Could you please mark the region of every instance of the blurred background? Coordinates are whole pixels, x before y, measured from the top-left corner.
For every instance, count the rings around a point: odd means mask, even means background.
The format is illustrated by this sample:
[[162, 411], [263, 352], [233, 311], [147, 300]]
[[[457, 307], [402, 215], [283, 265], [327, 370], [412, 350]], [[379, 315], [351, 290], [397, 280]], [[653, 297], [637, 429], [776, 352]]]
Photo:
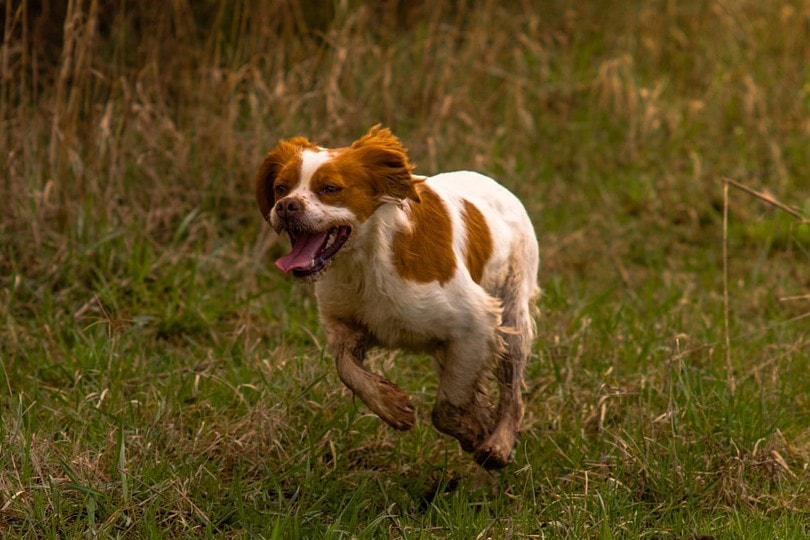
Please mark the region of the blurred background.
[[[331, 147], [350, 143], [377, 121], [391, 127], [406, 143], [422, 175], [463, 167], [490, 172], [522, 195], [547, 235], [590, 224], [595, 235], [607, 240], [598, 221], [633, 218], [694, 233], [718, 217], [723, 177], [736, 178], [806, 208], [807, 188], [810, 79], [808, 72], [808, 5], [800, 1], [683, 2], [671, 1], [585, 2], [573, 7], [566, 2], [401, 2], [172, 1], [158, 7], [139, 3], [43, 0], [4, 3], [1, 102], [5, 213], [2, 232], [26, 245], [32, 223], [74, 222], [82, 213], [89, 229], [121, 223], [143, 223], [139, 233], [160, 236], [160, 228], [194, 208], [218, 221], [217, 231], [257, 226], [247, 209], [256, 162], [279, 138], [302, 134]], [[93, 210], [82, 209], [81, 201], [93, 201]], [[34, 245], [49, 241], [39, 233]]]

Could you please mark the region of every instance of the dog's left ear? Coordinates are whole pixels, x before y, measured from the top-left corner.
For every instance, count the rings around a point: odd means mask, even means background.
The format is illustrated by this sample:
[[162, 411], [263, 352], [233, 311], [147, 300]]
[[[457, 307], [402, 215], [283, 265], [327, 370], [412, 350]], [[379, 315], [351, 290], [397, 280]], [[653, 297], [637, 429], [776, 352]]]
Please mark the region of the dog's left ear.
[[411, 173], [414, 167], [409, 162], [406, 154], [406, 150], [397, 137], [388, 129], [378, 124], [374, 126], [361, 138], [353, 143], [351, 147], [357, 160], [369, 173], [375, 185], [375, 191], [380, 195], [387, 195], [402, 199], [409, 198], [419, 203], [420, 199], [414, 185], [422, 181], [413, 177]]
[[317, 147], [304, 137], [295, 137], [280, 142], [267, 154], [257, 174], [255, 182], [255, 195], [264, 219], [269, 222], [269, 215], [275, 203], [274, 183], [279, 173], [286, 164], [300, 154], [301, 150], [308, 147], [312, 148]]

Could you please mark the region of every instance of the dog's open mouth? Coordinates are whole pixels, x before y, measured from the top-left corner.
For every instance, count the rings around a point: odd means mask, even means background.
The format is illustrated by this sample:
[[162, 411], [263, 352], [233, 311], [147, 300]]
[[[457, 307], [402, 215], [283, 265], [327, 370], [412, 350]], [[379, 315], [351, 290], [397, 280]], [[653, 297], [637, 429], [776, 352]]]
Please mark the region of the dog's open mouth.
[[276, 261], [276, 266], [286, 273], [292, 272], [295, 277], [306, 277], [316, 274], [325, 268], [328, 263], [334, 258], [349, 238], [351, 234], [351, 228], [347, 226], [337, 226], [321, 232], [299, 231], [288, 230], [292, 246], [291, 252]]

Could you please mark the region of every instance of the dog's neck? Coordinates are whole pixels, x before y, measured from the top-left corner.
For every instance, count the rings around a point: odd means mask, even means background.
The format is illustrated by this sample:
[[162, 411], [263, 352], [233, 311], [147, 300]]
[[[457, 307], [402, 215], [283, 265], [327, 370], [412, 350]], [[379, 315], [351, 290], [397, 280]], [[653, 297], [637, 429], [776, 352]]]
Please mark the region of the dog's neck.
[[409, 228], [408, 209], [412, 201], [399, 201], [382, 204], [374, 213], [360, 228], [349, 250], [334, 261], [334, 268], [345, 264], [352, 270], [357, 271], [358, 267], [367, 268], [377, 267], [381, 264], [386, 267], [390, 265], [390, 259], [393, 248], [393, 241], [396, 234]]
[[398, 282], [390, 277], [396, 273], [392, 259], [394, 237], [397, 233], [409, 229], [408, 210], [411, 201], [385, 203], [379, 207], [357, 232], [352, 244], [343, 252], [338, 255], [315, 286], [317, 297], [335, 297], [347, 295], [352, 297], [365, 296], [375, 297], [395, 295], [398, 291], [388, 290]]

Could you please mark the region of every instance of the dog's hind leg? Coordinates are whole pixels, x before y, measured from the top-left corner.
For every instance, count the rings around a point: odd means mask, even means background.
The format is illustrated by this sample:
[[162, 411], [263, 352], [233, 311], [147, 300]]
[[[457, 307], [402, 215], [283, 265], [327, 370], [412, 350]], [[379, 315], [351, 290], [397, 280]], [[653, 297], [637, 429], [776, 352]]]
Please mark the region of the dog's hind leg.
[[[524, 368], [530, 355], [535, 332], [534, 320], [532, 316], [536, 291], [532, 284], [531, 291], [504, 298], [502, 336], [504, 347], [498, 359], [497, 373], [500, 391], [496, 425], [484, 443], [477, 448], [474, 455], [477, 462], [487, 469], [501, 468], [507, 465], [517, 438], [517, 434], [524, 410], [521, 394]], [[506, 287], [510, 291], [520, 291], [520, 284], [512, 284], [517, 286]]]
[[334, 355], [338, 374], [343, 383], [350, 389], [375, 413], [387, 423], [398, 430], [409, 430], [415, 425], [415, 412], [410, 398], [395, 384], [382, 376], [367, 371], [363, 365], [366, 349], [369, 343], [368, 335], [364, 330], [336, 319], [325, 320], [328, 341]]
[[437, 357], [440, 376], [437, 400], [432, 413], [432, 422], [438, 430], [456, 438], [464, 451], [473, 452], [484, 442], [492, 429], [491, 406], [486, 387], [485, 374], [502, 348], [497, 329], [500, 324], [500, 307], [498, 301], [482, 292], [482, 301], [477, 312], [471, 312], [471, 317], [464, 326], [465, 331], [447, 343]]

